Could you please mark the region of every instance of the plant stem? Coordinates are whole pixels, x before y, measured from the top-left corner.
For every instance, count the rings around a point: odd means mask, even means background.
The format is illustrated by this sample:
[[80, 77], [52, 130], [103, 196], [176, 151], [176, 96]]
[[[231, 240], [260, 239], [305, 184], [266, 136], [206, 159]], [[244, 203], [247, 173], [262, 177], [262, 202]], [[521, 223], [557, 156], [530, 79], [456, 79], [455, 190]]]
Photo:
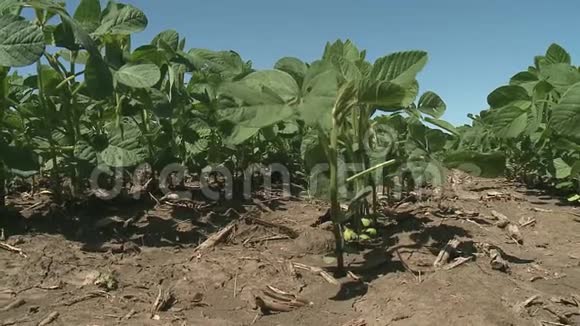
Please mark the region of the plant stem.
[[335, 115], [333, 113], [333, 125], [331, 133], [329, 153], [330, 177], [330, 190], [331, 212], [331, 217], [333, 221], [335, 242], [335, 251], [337, 262], [337, 274], [344, 274], [344, 261], [343, 252], [344, 254], [343, 242], [340, 213], [340, 206], [338, 200], [338, 123]]
[[[60, 204], [61, 200], [61, 193], [60, 180], [58, 172], [57, 155], [55, 148], [55, 144], [51, 133], [49, 133], [49, 137], [50, 153], [53, 164], [52, 174], [51, 175], [53, 183], [54, 191], [54, 199], [57, 204]], [[42, 75], [42, 66], [40, 60], [36, 62], [36, 63], [39, 94], [38, 94], [41, 106], [46, 112], [47, 108], [44, 89]]]
[[5, 189], [6, 183], [5, 172], [5, 168], [0, 162], [0, 208], [4, 208], [6, 205], [5, 199], [6, 195], [6, 187]]
[[[1, 128], [4, 118], [4, 114], [8, 107], [7, 94], [8, 96], [8, 83], [7, 79], [10, 68], [0, 67], [0, 126]], [[0, 159], [0, 208], [5, 207], [5, 200], [6, 192], [5, 183], [6, 185], [5, 166]]]

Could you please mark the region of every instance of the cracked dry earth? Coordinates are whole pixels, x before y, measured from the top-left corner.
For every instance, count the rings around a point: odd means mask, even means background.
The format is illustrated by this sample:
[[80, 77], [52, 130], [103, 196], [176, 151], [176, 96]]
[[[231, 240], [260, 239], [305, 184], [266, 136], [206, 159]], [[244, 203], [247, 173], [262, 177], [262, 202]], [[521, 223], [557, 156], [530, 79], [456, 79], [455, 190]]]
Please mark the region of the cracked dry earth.
[[[413, 325], [580, 325], [580, 210], [562, 204], [556, 199], [520, 188], [504, 180], [469, 178], [454, 187], [442, 201], [425, 201], [405, 203], [391, 211], [378, 229], [385, 244], [348, 255], [349, 277], [332, 279], [332, 260], [327, 257], [332, 252], [333, 236], [324, 226], [311, 227], [327, 209], [321, 205], [299, 201], [283, 202], [271, 212], [253, 213], [262, 221], [271, 222], [274, 226], [245, 220], [236, 224], [224, 240], [208, 250], [196, 251], [197, 241], [185, 241], [187, 233], [198, 232], [204, 224], [194, 219], [177, 219], [162, 208], [150, 209], [137, 224], [146, 222], [154, 215], [172, 223], [180, 230], [180, 236], [150, 246], [143, 237], [125, 238], [134, 250], [89, 251], [83, 241], [59, 233], [33, 232], [13, 234], [6, 228], [6, 243], [23, 250], [26, 257], [7, 250], [0, 250], [0, 325], [109, 325]], [[441, 250], [453, 239], [458, 240], [456, 250], [449, 250], [450, 256], [439, 268], [432, 267]], [[282, 311], [262, 307], [261, 298], [268, 300], [268, 286], [276, 290]], [[512, 227], [498, 228], [497, 212], [508, 218], [509, 225], [517, 226], [519, 237], [514, 236]], [[287, 227], [297, 232], [298, 238], [287, 237]], [[498, 257], [481, 248], [497, 248]], [[499, 267], [492, 265], [493, 259], [501, 259]], [[464, 262], [451, 268], [458, 258]]]

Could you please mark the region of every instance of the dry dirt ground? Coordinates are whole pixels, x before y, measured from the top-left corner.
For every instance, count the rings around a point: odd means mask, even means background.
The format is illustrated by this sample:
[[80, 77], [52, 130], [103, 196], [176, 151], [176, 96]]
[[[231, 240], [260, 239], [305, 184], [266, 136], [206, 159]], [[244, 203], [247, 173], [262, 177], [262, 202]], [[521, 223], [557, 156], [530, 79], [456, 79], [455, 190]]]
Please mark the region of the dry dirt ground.
[[[447, 198], [441, 201], [428, 200], [404, 203], [388, 213], [379, 230], [383, 243], [346, 256], [351, 275], [333, 281], [332, 276], [332, 234], [322, 226], [312, 226], [327, 209], [321, 205], [300, 200], [266, 204], [273, 208], [251, 209], [240, 220], [233, 210], [200, 214], [201, 208], [160, 205], [135, 213], [136, 209], [91, 211], [91, 216], [45, 217], [34, 215], [5, 224], [5, 244], [21, 249], [23, 254], [0, 249], [0, 325], [379, 325], [580, 325], [580, 211], [548, 196], [524, 190], [505, 181], [467, 178], [446, 191]], [[215, 247], [196, 251], [197, 244], [225, 227], [231, 230]], [[453, 239], [460, 240], [456, 250], [436, 269], [433, 264], [441, 250]], [[88, 220], [89, 226], [77, 227], [78, 220]], [[68, 218], [69, 227], [57, 220]], [[509, 221], [494, 216], [504, 214]], [[466, 262], [451, 268], [458, 261]]]

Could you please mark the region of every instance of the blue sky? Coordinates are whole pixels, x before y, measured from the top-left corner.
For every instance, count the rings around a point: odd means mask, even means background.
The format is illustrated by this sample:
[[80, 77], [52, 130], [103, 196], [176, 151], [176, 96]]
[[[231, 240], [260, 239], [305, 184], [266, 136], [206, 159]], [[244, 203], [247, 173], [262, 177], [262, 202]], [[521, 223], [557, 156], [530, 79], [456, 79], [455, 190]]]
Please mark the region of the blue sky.
[[[373, 60], [382, 55], [401, 50], [421, 49], [429, 52], [430, 60], [426, 68], [419, 77], [422, 90], [434, 90], [447, 102], [448, 108], [444, 118], [455, 124], [468, 122], [467, 113], [479, 111], [486, 108], [486, 98], [490, 91], [507, 82], [512, 75], [531, 64], [535, 55], [542, 54], [552, 42], [559, 43], [570, 52], [576, 65], [580, 48], [580, 0], [543, 1], [531, 0], [408, 0], [404, 1], [370, 0], [295, 0], [285, 1], [263, 0], [130, 0], [121, 2], [130, 3], [144, 10], [150, 22], [146, 31], [135, 35], [134, 46], [149, 42], [154, 35], [165, 29], [174, 29], [187, 38], [187, 48], [198, 47], [219, 50], [231, 49], [241, 54], [244, 59], [253, 61], [256, 68], [269, 68], [282, 56], [295, 56], [307, 61], [319, 58], [326, 42], [339, 38], [352, 40], [361, 48], [367, 49], [369, 59]], [[67, 1], [68, 10], [75, 8], [79, 0]]]

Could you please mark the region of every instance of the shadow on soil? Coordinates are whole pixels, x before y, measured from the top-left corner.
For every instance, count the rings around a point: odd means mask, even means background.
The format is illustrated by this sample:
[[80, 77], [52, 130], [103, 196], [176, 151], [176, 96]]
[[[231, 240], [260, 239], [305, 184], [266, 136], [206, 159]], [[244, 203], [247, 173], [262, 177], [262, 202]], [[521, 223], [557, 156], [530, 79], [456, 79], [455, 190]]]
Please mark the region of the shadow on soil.
[[[102, 200], [92, 197], [81, 201], [69, 202], [63, 207], [54, 204], [50, 197], [41, 195], [26, 199], [16, 196], [12, 197], [4, 212], [0, 211], [0, 227], [10, 236], [31, 233], [58, 234], [63, 235], [66, 239], [80, 242], [86, 244], [85, 248], [98, 248], [105, 243], [120, 244], [132, 242], [141, 247], [170, 247], [199, 244], [203, 240], [246, 212], [248, 207], [255, 206], [255, 198], [269, 209], [282, 211], [286, 209], [283, 201], [278, 198], [261, 199], [261, 192], [256, 193], [256, 197], [251, 200], [238, 199], [215, 201], [208, 201], [199, 189], [186, 189], [192, 193], [193, 200], [158, 205], [158, 199], [148, 194], [137, 200], [130, 198], [107, 200]], [[286, 200], [296, 200], [295, 196]]]
[[88, 245], [92, 248], [98, 248], [100, 244], [109, 243], [122, 243], [131, 241], [140, 246], [161, 247], [196, 244], [225, 225], [239, 216], [234, 212], [241, 213], [245, 211], [244, 203], [237, 201], [232, 201], [225, 204], [215, 205], [193, 202], [189, 205], [180, 206], [176, 205], [165, 208], [156, 208], [154, 200], [124, 201], [116, 201], [89, 200], [71, 205], [65, 209], [50, 204], [40, 205], [32, 210], [22, 209], [22, 205], [14, 204], [1, 214], [0, 225], [10, 236], [29, 233], [62, 234], [66, 239], [80, 242]]
[[[340, 301], [348, 300], [365, 295], [368, 290], [368, 284], [385, 275], [400, 272], [412, 272], [418, 277], [418, 272], [408, 270], [398, 252], [399, 249], [419, 249], [426, 248], [433, 255], [433, 260], [449, 240], [456, 238], [468, 239], [472, 237], [469, 231], [459, 227], [443, 224], [433, 225], [431, 218], [407, 214], [403, 216], [396, 216], [394, 224], [386, 225], [381, 230], [383, 243], [363, 254], [364, 262], [360, 266], [348, 268], [362, 279], [358, 281], [350, 281], [342, 284], [337, 294], [330, 299]], [[458, 250], [463, 255], [472, 256], [476, 251], [473, 241], [463, 240]], [[409, 244], [399, 244], [399, 235], [404, 233], [408, 234], [413, 243]], [[373, 264], [381, 255], [383, 258], [380, 264]], [[328, 271], [335, 271], [331, 267]]]

